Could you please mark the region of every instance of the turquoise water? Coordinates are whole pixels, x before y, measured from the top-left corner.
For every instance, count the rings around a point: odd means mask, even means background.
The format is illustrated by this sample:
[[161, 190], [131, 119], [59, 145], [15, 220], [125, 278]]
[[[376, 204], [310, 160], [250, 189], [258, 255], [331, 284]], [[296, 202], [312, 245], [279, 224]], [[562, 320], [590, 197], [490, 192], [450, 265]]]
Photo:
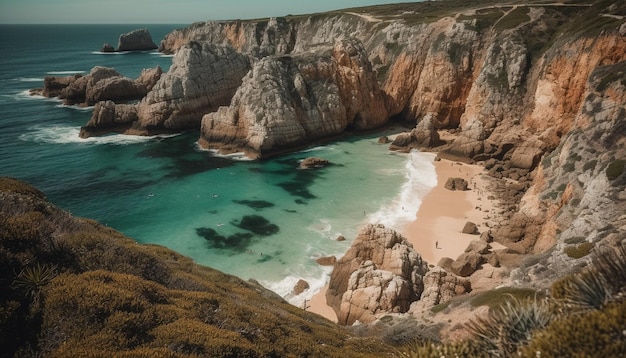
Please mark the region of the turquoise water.
[[[79, 127], [89, 120], [91, 110], [62, 106], [59, 101], [28, 96], [28, 89], [41, 86], [44, 76], [51, 74], [86, 73], [95, 65], [113, 67], [126, 76], [134, 78], [145, 68], [160, 65], [167, 71], [172, 59], [150, 52], [104, 55], [97, 52], [104, 41], [116, 44], [118, 35], [140, 26], [95, 26], [1, 26], [0, 31], [0, 50], [11, 55], [0, 57], [0, 174], [23, 179], [42, 189], [51, 201], [76, 215], [93, 218], [141, 242], [159, 244], [191, 257], [197, 262], [246, 279], [254, 278], [295, 303], [322, 287], [330, 268], [317, 265], [315, 258], [344, 253], [361, 227], [368, 222], [380, 222], [398, 229], [413, 218], [422, 197], [436, 182], [431, 154], [394, 154], [377, 142], [378, 135], [356, 136], [266, 161], [249, 161], [234, 157], [220, 157], [197, 148], [198, 132], [152, 138], [115, 135], [84, 140], [78, 137]], [[312, 170], [298, 170], [299, 161], [310, 155], [331, 160], [328, 167]], [[306, 279], [313, 288], [302, 297], [290, 297], [289, 292], [300, 277]], [[175, 26], [157, 25], [149, 28], [156, 42]], [[346, 241], [336, 242], [337, 235], [346, 236]]]

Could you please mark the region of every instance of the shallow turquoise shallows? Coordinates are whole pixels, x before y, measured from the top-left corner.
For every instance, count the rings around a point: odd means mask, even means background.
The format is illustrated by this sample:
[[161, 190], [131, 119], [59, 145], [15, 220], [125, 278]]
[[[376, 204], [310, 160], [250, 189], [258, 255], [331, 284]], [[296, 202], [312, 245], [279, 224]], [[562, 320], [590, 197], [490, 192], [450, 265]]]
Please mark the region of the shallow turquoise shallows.
[[[62, 106], [59, 101], [29, 96], [27, 90], [42, 86], [44, 76], [87, 73], [96, 65], [113, 67], [125, 76], [136, 78], [143, 69], [159, 65], [167, 71], [172, 59], [154, 52], [102, 54], [98, 51], [104, 42], [116, 45], [119, 34], [146, 26], [157, 43], [175, 25], [48, 25], [24, 26], [0, 26], [0, 138], [0, 174], [25, 180], [43, 190], [51, 201], [78, 216], [93, 218], [141, 242], [164, 245], [203, 264], [246, 279], [253, 278], [295, 303], [323, 286], [329, 271], [315, 262], [318, 257], [343, 254], [364, 223], [377, 222], [399, 229], [413, 218], [423, 196], [436, 182], [431, 153], [393, 154], [376, 141], [379, 135], [355, 136], [274, 159], [258, 162], [218, 156], [196, 148], [197, 132], [152, 138], [115, 135], [84, 140], [78, 137], [79, 128], [89, 120], [92, 110]], [[298, 170], [299, 161], [309, 156], [327, 158], [332, 164], [324, 169]], [[307, 280], [313, 288], [301, 297], [290, 297], [290, 290], [299, 278]], [[348, 240], [341, 242], [335, 240], [340, 234]]]

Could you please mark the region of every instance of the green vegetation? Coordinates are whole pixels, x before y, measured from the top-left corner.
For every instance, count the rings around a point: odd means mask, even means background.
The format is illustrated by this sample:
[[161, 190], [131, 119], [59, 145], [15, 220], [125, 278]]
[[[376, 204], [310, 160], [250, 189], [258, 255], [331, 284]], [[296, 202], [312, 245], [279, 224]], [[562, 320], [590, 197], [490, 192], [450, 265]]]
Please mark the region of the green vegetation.
[[583, 171], [588, 171], [592, 170], [592, 171], [596, 168], [598, 161], [596, 160], [592, 160], [584, 164], [583, 169]]
[[457, 17], [457, 21], [464, 22], [467, 28], [472, 29], [475, 31], [480, 32], [484, 31], [486, 29], [491, 28], [494, 24], [498, 22], [504, 14], [503, 10], [506, 11], [506, 9], [492, 8], [477, 10], [475, 15], [467, 15], [461, 14]]
[[75, 218], [43, 200], [43, 195], [33, 187], [10, 179], [0, 179], [0, 282], [3, 288], [0, 292], [0, 343], [7, 356], [158, 356], [179, 357], [202, 356], [229, 357], [270, 357], [297, 356], [360, 357], [379, 356], [394, 350], [380, 339], [354, 337], [350, 332], [318, 316], [291, 305], [259, 285], [197, 265], [191, 260], [162, 247], [154, 245], [139, 245], [115, 231], [90, 220]]
[[584, 242], [580, 244], [575, 246], [569, 246], [565, 247], [564, 251], [568, 256], [572, 258], [577, 259], [587, 256], [595, 246], [593, 243], [588, 242]]
[[608, 179], [612, 181], [616, 179], [620, 176], [621, 176], [624, 171], [624, 168], [626, 164], [626, 160], [618, 159], [609, 164], [606, 169], [606, 174]]
[[470, 305], [474, 307], [483, 306], [488, 306], [492, 310], [497, 309], [504, 305], [507, 305], [511, 299], [522, 300], [534, 297], [538, 295], [537, 291], [532, 289], [524, 288], [505, 287], [481, 293], [470, 300]]
[[626, 309], [626, 244], [621, 244], [616, 249], [606, 248], [601, 252], [595, 252], [592, 266], [578, 273], [567, 276], [553, 284], [549, 296], [544, 298], [530, 297], [520, 299], [511, 297], [496, 309], [491, 309], [487, 317], [470, 321], [466, 326], [470, 336], [465, 340], [451, 344], [417, 342], [402, 348], [397, 356], [420, 357], [461, 356], [466, 357], [511, 357], [515, 356], [528, 357], [542, 356], [555, 357], [589, 357], [593, 356], [616, 357], [626, 350], [626, 336], [623, 332]]
[[498, 33], [508, 29], [512, 29], [517, 27], [522, 24], [531, 20], [529, 14], [529, 7], [524, 6], [520, 6], [512, 10], [502, 18], [495, 24], [495, 29]]

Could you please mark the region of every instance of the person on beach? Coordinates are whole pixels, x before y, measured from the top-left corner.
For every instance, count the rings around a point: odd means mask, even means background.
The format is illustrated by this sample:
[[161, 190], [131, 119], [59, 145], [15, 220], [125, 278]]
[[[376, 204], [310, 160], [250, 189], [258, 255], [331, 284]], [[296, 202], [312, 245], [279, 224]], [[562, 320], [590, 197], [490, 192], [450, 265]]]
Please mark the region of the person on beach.
[[438, 246], [438, 241], [436, 241], [435, 244], [436, 249], [440, 248]]

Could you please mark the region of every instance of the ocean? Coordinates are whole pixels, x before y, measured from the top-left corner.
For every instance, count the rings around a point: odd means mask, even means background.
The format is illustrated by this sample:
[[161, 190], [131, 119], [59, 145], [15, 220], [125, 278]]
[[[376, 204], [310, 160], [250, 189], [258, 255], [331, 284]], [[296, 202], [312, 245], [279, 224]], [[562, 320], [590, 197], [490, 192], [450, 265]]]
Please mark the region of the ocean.
[[[96, 65], [114, 68], [127, 77], [136, 78], [143, 68], [161, 67], [167, 72], [173, 58], [153, 52], [103, 54], [98, 51], [106, 41], [116, 47], [119, 34], [146, 26], [157, 44], [170, 31], [183, 25], [1, 25], [0, 30], [0, 142], [0, 175], [22, 179], [44, 191], [50, 201], [77, 216], [91, 218], [120, 231], [139, 242], [163, 245], [191, 258], [196, 262], [245, 279], [254, 279], [297, 305], [325, 285], [331, 268], [318, 265], [314, 259], [331, 255], [342, 256], [365, 223], [381, 223], [398, 230], [414, 218], [423, 196], [437, 183], [432, 154], [415, 152], [408, 154], [393, 153], [377, 141], [380, 134], [353, 136], [268, 160], [252, 161], [237, 157], [220, 156], [199, 149], [196, 143], [198, 131], [169, 136], [147, 137], [116, 135], [85, 139], [78, 138], [79, 128], [90, 119], [92, 109], [64, 106], [58, 100], [29, 96], [29, 89], [42, 87], [45, 75], [87, 74]], [[332, 164], [322, 169], [298, 170], [299, 161], [310, 156], [327, 158]], [[312, 289], [297, 297], [290, 293], [298, 279], [306, 280]], [[341, 234], [346, 241], [335, 240]]]

